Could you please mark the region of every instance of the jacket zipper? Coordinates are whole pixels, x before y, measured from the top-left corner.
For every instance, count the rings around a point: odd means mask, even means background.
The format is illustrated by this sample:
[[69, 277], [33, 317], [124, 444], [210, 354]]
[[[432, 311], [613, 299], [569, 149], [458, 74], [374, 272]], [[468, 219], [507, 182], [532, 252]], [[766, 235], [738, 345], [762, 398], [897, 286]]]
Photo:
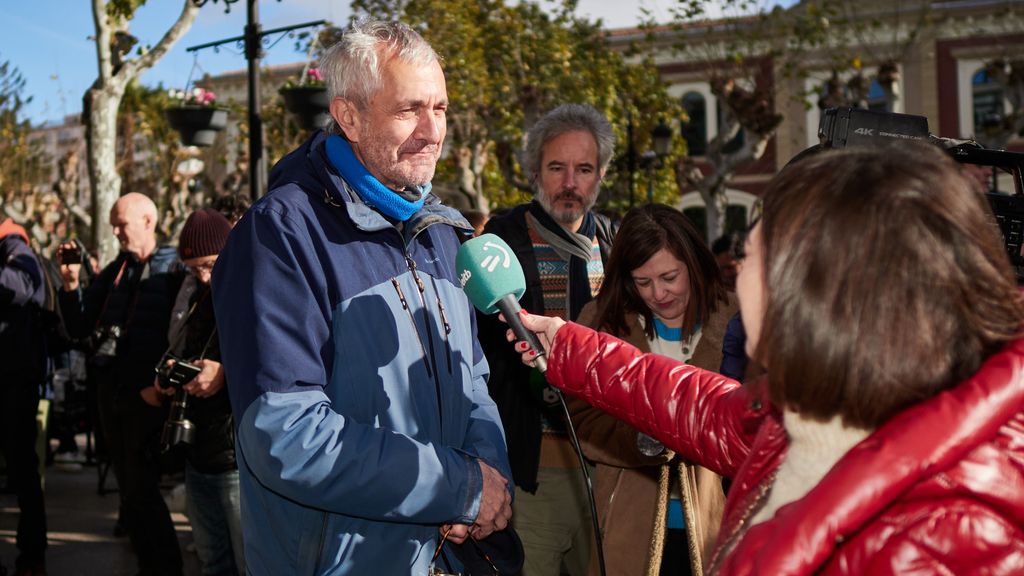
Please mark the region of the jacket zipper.
[[402, 290], [399, 282], [396, 278], [392, 278], [391, 281], [399, 297], [402, 307], [407, 313], [414, 331], [417, 337], [417, 341], [421, 350], [421, 353], [427, 366], [428, 371], [433, 375], [433, 371], [431, 367], [431, 362], [427, 355], [426, 349], [423, 344], [414, 316], [409, 306], [405, 296]]
[[442, 335], [446, 352], [447, 367], [449, 376], [451, 376], [453, 368], [451, 347], [449, 337], [451, 330], [451, 326], [448, 320], [447, 316], [436, 281], [433, 276], [429, 276], [435, 295], [441, 321], [443, 325], [443, 331]]
[[726, 538], [718, 546], [711, 560], [711, 567], [707, 573], [715, 575], [719, 572], [726, 557], [735, 547], [743, 534], [745, 534], [744, 526], [751, 517], [752, 513], [762, 505], [767, 494], [774, 484], [777, 471], [772, 471], [760, 484], [755, 492], [751, 494], [742, 515]]
[[[424, 309], [427, 331], [428, 345], [431, 353], [429, 360], [418, 330], [415, 319], [401, 290], [398, 280], [392, 277], [392, 282], [399, 296], [403, 306], [408, 312], [414, 329], [417, 333], [417, 337], [428, 369], [434, 379], [438, 411], [440, 435], [443, 440], [444, 434], [442, 393], [440, 386], [440, 376], [433, 362], [432, 363], [434, 349], [427, 304], [426, 305], [425, 287], [418, 274], [415, 261], [408, 252], [408, 246], [402, 233], [396, 228], [395, 230], [400, 236], [407, 265], [412, 274], [420, 294], [420, 299]], [[439, 294], [434, 283], [435, 291], [444, 330], [446, 345], [448, 349], [448, 367], [450, 376], [452, 370], [448, 335], [450, 328]], [[415, 240], [421, 233], [434, 224], [429, 224], [413, 233], [411, 240]]]
[[[431, 359], [435, 358], [433, 337], [429, 325], [430, 324], [425, 290], [425, 286], [417, 271], [416, 263], [412, 257], [406, 252], [405, 256], [408, 268], [411, 272], [419, 293], [420, 301], [425, 313], [425, 320], [427, 324], [427, 347], [429, 350]], [[430, 370], [434, 379], [441, 437], [444, 438], [443, 419], [443, 410], [442, 395], [440, 385], [440, 377], [435, 364], [431, 362], [427, 362], [428, 371]], [[423, 347], [421, 339], [421, 348]], [[415, 322], [413, 323], [415, 329]]]

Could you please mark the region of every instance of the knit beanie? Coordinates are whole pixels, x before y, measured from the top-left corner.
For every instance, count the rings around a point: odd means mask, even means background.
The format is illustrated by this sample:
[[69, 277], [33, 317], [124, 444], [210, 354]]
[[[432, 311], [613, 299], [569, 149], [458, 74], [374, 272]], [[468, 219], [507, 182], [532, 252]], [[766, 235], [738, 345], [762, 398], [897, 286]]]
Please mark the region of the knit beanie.
[[195, 211], [190, 215], [180, 233], [178, 247], [179, 254], [182, 260], [186, 260], [218, 254], [224, 247], [231, 228], [229, 221], [219, 212], [209, 207]]

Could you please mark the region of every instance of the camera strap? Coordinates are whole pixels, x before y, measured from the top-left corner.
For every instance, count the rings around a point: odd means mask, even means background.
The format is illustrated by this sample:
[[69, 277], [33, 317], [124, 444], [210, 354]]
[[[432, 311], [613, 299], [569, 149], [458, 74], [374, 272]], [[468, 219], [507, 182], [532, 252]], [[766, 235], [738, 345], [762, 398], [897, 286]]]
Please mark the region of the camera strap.
[[[180, 331], [176, 335], [174, 341], [170, 343], [161, 358], [160, 365], [171, 355], [173, 350], [179, 345], [186, 336], [188, 323], [193, 316], [198, 307], [211, 292], [208, 286], [203, 293], [190, 306], [184, 321], [182, 322]], [[216, 324], [202, 350], [198, 359], [204, 359], [213, 340], [217, 333]]]
[[109, 302], [114, 292], [119, 284], [127, 264], [127, 257], [122, 262], [121, 266], [111, 286], [108, 290], [105, 298], [102, 304], [95, 323], [94, 329], [100, 327], [104, 316], [108, 307]]
[[[112, 296], [119, 286], [127, 266], [130, 255], [125, 257], [117, 274], [105, 298], [96, 321], [95, 328], [99, 328], [101, 325], [110, 300]], [[144, 268], [131, 297], [131, 301], [127, 310], [122, 319], [122, 326], [126, 329], [134, 315], [139, 296], [139, 284], [148, 278], [150, 269], [148, 259], [144, 264]]]

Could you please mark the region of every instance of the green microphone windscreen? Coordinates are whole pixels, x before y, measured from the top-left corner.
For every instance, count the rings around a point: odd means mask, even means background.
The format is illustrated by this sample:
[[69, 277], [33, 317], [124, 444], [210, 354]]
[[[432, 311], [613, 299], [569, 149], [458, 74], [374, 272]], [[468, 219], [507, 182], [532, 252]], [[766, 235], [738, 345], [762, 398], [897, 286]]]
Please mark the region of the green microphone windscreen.
[[456, 257], [456, 265], [459, 280], [467, 296], [477, 309], [486, 314], [494, 314], [498, 312], [497, 302], [507, 295], [512, 294], [517, 301], [525, 291], [525, 280], [522, 268], [516, 256], [504, 240], [493, 234], [484, 234], [463, 243]]

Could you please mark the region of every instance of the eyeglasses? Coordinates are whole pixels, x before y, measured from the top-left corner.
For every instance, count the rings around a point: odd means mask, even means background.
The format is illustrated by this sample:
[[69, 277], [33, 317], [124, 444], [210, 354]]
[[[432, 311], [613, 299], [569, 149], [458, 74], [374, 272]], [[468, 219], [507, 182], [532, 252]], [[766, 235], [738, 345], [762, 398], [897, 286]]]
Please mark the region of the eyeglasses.
[[747, 229], [748, 232], [753, 229], [762, 217], [763, 213], [763, 198], [758, 197], [751, 206], [750, 211], [749, 223]]
[[[431, 562], [430, 576], [462, 576], [461, 573], [452, 572], [445, 554], [443, 548], [453, 527], [450, 525], [443, 535], [433, 555]], [[466, 539], [473, 547], [478, 555], [487, 563], [495, 576], [500, 576], [501, 573], [493, 561], [476, 542], [471, 537]], [[435, 563], [439, 556], [448, 569], [447, 572], [436, 566]]]
[[742, 262], [746, 256], [745, 251], [745, 238], [750, 232], [757, 225], [761, 219], [763, 214], [763, 199], [760, 197], [755, 200], [750, 209], [749, 214], [749, 223], [746, 230], [740, 239], [732, 245], [731, 254], [736, 263]]
[[435, 566], [435, 564], [439, 556], [441, 556], [445, 564], [448, 564], [446, 556], [443, 556], [443, 547], [453, 527], [454, 526], [449, 526], [443, 535], [436, 548], [431, 560], [431, 567], [429, 572], [429, 576], [462, 576], [458, 573], [446, 572], [439, 567]]
[[201, 272], [205, 272], [208, 274], [212, 274], [212, 271], [216, 262], [215, 260], [210, 262], [201, 264], [193, 265], [188, 266], [189, 271], [195, 276], [199, 276]]

